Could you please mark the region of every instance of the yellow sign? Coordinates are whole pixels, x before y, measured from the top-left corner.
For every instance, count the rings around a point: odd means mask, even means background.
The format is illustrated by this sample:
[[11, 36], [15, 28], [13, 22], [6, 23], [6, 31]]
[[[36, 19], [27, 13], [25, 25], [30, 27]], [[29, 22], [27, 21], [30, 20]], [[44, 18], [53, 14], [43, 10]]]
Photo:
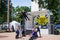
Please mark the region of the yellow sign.
[[38, 18], [37, 16], [36, 22], [41, 25], [47, 25], [45, 24], [49, 21], [48, 20], [45, 16], [39, 16]]

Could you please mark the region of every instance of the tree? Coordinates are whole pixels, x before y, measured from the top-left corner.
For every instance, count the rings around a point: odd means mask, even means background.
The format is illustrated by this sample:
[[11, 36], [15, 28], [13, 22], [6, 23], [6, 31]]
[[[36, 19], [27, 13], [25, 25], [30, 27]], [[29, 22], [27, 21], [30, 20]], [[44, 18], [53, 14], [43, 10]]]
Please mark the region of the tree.
[[[1, 0], [0, 7], [0, 23], [7, 22], [7, 1], [9, 0]], [[12, 5], [11, 4], [11, 0], [10, 1], [10, 13], [11, 15], [11, 9]], [[12, 16], [10, 16], [10, 17], [11, 17]]]
[[[52, 11], [53, 15], [54, 15], [54, 23], [57, 23], [58, 17], [57, 16], [59, 15], [57, 10], [60, 8], [60, 0], [38, 0], [39, 1], [38, 3], [40, 8], [41, 7], [41, 3], [43, 7], [49, 9], [50, 11]], [[44, 4], [45, 3], [45, 4]], [[45, 5], [45, 6], [44, 6]]]
[[25, 12], [30, 12], [31, 11], [29, 7], [24, 6], [24, 8], [22, 5], [21, 9], [27, 11]]
[[1, 7], [1, 0], [0, 1], [0, 9]]
[[0, 19], [1, 17], [0, 23], [3, 23], [1, 22], [6, 21], [7, 17], [6, 19], [7, 15], [6, 17], [7, 13], [7, 8], [6, 4], [7, 6], [7, 1], [5, 0], [1, 0], [1, 5], [0, 12], [1, 10], [0, 15]]
[[23, 16], [21, 12], [23, 11], [21, 10], [25, 10], [27, 12], [31, 11], [30, 10], [30, 8], [25, 6], [19, 7], [18, 5], [15, 9], [14, 7], [12, 12], [17, 16], [14, 17], [14, 21], [15, 20], [19, 22], [22, 21]]

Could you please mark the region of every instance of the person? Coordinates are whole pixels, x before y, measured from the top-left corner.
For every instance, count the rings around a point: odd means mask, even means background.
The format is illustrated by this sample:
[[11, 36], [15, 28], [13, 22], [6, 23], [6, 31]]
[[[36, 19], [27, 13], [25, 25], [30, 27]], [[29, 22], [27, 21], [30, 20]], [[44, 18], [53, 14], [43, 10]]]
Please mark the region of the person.
[[6, 25], [7, 29], [6, 27], [6, 32], [9, 32], [10, 31], [9, 24]]
[[36, 37], [34, 38], [38, 37], [37, 32], [37, 28], [35, 26], [34, 29], [32, 31], [32, 37]]
[[12, 30], [14, 33], [15, 29], [14, 31], [14, 26], [12, 24]]
[[36, 23], [37, 33], [38, 37], [42, 37], [41, 36], [40, 30], [41, 26], [37, 26], [37, 25]]
[[41, 37], [40, 30], [39, 26], [38, 28], [37, 26], [37, 31], [38, 37]]
[[16, 34], [15, 38], [18, 39], [19, 37], [19, 28], [17, 24], [16, 27], [16, 31], [15, 29]]
[[23, 28], [22, 30], [22, 36], [27, 36], [25, 34], [25, 30]]
[[35, 26], [34, 29], [32, 31], [32, 35], [30, 39], [28, 40], [32, 40], [37, 38], [38, 37], [37, 32], [37, 28]]

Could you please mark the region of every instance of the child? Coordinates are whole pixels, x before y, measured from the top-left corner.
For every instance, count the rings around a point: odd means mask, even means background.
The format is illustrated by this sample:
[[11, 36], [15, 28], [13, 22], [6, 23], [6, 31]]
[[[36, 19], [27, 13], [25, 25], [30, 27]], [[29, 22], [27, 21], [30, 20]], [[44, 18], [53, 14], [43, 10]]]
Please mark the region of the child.
[[19, 30], [16, 30], [16, 39], [20, 38], [19, 37]]
[[15, 29], [16, 35], [16, 39], [20, 38], [19, 37], [19, 29], [17, 25], [16, 26], [16, 31]]
[[38, 37], [37, 32], [37, 28], [35, 26], [34, 29], [32, 31], [32, 37], [28, 40], [32, 40], [37, 38]]
[[25, 31], [26, 30], [22, 29], [22, 36], [25, 36]]

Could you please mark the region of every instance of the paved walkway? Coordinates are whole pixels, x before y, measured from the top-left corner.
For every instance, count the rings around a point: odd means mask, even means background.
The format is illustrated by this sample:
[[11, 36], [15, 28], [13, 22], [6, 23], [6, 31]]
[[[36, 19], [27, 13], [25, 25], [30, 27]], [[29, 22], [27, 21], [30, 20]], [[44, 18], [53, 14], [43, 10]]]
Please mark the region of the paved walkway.
[[[18, 38], [20, 39], [15, 39], [15, 33], [0, 33], [0, 40], [29, 40], [29, 39], [31, 35], [27, 35], [26, 37]], [[35, 39], [37, 40], [60, 40], [60, 35], [42, 35], [42, 37], [40, 38]]]

